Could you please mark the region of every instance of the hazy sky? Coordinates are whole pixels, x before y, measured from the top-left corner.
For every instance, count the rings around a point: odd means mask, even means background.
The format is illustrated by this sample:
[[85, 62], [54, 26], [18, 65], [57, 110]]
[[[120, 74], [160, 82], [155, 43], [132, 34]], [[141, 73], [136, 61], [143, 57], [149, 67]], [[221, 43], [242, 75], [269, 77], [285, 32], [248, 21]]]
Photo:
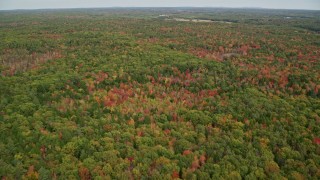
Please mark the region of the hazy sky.
[[140, 7], [171, 7], [184, 6], [207, 7], [261, 7], [266, 8], [289, 9], [311, 9], [320, 10], [320, 0], [0, 0], [0, 9], [30, 9], [53, 8], [66, 8], [99, 7]]

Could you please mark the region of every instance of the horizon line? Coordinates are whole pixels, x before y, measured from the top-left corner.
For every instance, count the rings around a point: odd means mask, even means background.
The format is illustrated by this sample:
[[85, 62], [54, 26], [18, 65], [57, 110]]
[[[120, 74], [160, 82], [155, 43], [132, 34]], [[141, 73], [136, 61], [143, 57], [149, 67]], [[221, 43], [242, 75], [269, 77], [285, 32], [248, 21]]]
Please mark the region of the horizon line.
[[162, 6], [164, 7], [158, 6], [107, 6], [105, 7], [71, 7], [43, 8], [28, 8], [22, 9], [24, 8], [10, 9], [0, 9], [0, 11], [23, 11], [42, 10], [63, 10], [82, 9], [114, 9], [119, 8], [123, 9], [130, 8], [172, 8], [212, 8], [231, 9], [254, 9], [273, 10], [299, 10], [316, 11], [320, 11], [320, 9], [306, 9], [286, 8], [274, 8], [254, 7], [237, 7], [211, 6], [207, 7], [209, 6]]

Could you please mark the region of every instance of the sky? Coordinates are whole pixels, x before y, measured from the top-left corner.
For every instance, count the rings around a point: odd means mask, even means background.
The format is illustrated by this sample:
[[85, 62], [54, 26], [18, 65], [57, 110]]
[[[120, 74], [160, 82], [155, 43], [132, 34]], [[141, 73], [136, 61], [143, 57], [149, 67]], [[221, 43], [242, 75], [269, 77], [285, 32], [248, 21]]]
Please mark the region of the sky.
[[241, 7], [258, 7], [262, 8], [283, 9], [305, 9], [320, 10], [320, 0], [0, 0], [0, 10], [23, 9], [44, 9], [67, 8], [79, 8], [102, 7], [188, 7], [230, 7], [234, 8]]

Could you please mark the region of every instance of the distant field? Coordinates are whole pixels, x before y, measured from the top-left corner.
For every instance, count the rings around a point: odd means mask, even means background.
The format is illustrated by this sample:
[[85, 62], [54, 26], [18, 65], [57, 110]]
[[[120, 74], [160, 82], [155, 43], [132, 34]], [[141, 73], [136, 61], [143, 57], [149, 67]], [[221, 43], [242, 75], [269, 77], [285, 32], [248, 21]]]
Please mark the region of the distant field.
[[6, 179], [196, 179], [320, 179], [320, 11], [249, 9], [189, 8], [107, 8], [96, 9], [0, 11], [0, 178]]

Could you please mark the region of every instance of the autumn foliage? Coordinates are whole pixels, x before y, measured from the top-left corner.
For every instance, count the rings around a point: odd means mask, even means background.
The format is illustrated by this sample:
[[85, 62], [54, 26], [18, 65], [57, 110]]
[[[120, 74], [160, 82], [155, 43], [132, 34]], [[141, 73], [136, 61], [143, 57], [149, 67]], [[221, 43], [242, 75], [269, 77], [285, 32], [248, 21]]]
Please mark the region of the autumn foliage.
[[0, 56], [0, 178], [5, 179], [233, 179], [319, 179], [320, 157], [319, 152], [320, 90], [319, 12], [315, 11], [200, 8], [155, 8], [151, 10], [147, 8], [111, 9], [91, 9], [36, 11], [0, 11]]

